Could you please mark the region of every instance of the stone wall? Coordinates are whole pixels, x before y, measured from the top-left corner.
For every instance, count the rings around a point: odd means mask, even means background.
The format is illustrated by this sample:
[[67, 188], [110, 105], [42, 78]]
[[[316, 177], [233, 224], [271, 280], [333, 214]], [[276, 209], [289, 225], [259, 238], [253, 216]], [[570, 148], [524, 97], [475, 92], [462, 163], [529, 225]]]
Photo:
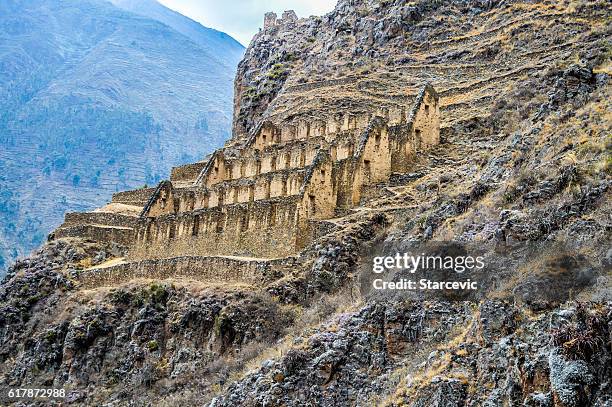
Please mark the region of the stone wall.
[[332, 163], [332, 176], [336, 210], [345, 210], [359, 204], [362, 196], [362, 189], [370, 185], [386, 181], [391, 174], [392, 158], [391, 139], [390, 135], [395, 126], [390, 128], [382, 117], [375, 117], [367, 128], [362, 133], [358, 141], [353, 145], [340, 145], [335, 152], [337, 160]]
[[94, 288], [104, 286], [112, 286], [137, 278], [161, 280], [160, 279], [181, 277], [208, 282], [226, 284], [230, 282], [248, 284], [257, 284], [268, 283], [281, 277], [290, 272], [294, 265], [295, 260], [291, 258], [287, 259], [266, 261], [248, 260], [229, 257], [201, 256], [184, 256], [175, 258], [159, 259], [151, 259], [121, 264], [105, 268], [88, 270], [79, 275], [79, 282], [83, 288]]
[[298, 195], [305, 179], [306, 168], [289, 168], [260, 174], [249, 178], [241, 178], [217, 183], [208, 188], [188, 187], [175, 188], [171, 183], [164, 185], [158, 196], [145, 213], [149, 214], [162, 215], [175, 214], [230, 204], [243, 203], [285, 196]]
[[206, 162], [197, 162], [199, 163], [188, 164], [181, 166], [172, 168], [171, 172], [170, 181], [195, 181], [199, 174], [203, 169], [206, 165]]
[[[227, 170], [223, 181], [225, 181], [255, 176], [283, 169], [298, 168], [303, 168], [311, 164], [314, 157], [324, 139], [320, 137], [307, 140], [296, 140], [282, 144], [268, 145], [260, 149], [249, 150], [244, 152], [240, 157], [225, 160], [224, 166]], [[208, 180], [207, 187], [214, 185], [217, 180]]]
[[266, 12], [264, 16], [264, 20], [263, 29], [266, 30], [271, 28], [275, 26], [277, 21], [277, 14], [273, 12]]
[[[344, 112], [321, 120], [306, 121], [296, 116], [289, 122], [278, 126], [268, 121], [261, 124], [245, 146], [226, 157], [223, 150], [217, 151], [203, 167], [196, 184], [191, 187], [176, 188], [168, 181], [161, 183], [145, 208], [137, 229], [137, 248], [131, 252], [134, 258], [154, 258], [160, 254], [176, 256], [186, 254], [215, 255], [239, 255], [259, 257], [276, 257], [294, 254], [311, 240], [320, 228], [312, 228], [313, 221], [333, 218], [340, 212], [359, 204], [367, 188], [388, 180], [392, 173], [404, 171], [409, 167], [415, 155], [439, 142], [439, 114], [438, 97], [432, 87], [424, 87], [417, 96], [414, 105], [409, 111], [401, 106], [380, 107], [374, 114]], [[325, 123], [325, 135], [312, 136], [312, 123]]]
[[264, 18], [263, 30], [268, 30], [282, 24], [292, 25], [296, 23], [298, 19], [297, 15], [294, 10], [287, 10], [283, 12], [281, 19], [277, 18], [277, 14], [273, 12], [269, 12], [265, 13]]
[[120, 203], [133, 205], [140, 206], [144, 206], [153, 193], [155, 192], [156, 188], [144, 188], [140, 189], [120, 192], [113, 194], [112, 199], [112, 203]]
[[50, 234], [49, 239], [52, 240], [61, 238], [76, 237], [102, 243], [115, 242], [124, 246], [131, 246], [134, 242], [134, 229], [127, 227], [96, 225], [84, 224], [82, 225], [78, 225], [66, 227], [60, 227]]
[[106, 212], [72, 212], [66, 214], [62, 227], [66, 227], [82, 225], [101, 225], [129, 227], [135, 227], [138, 221], [138, 217]]
[[435, 145], [439, 144], [439, 132], [440, 126], [438, 97], [433, 88], [427, 86], [419, 95], [417, 101], [411, 114], [412, 115], [411, 122], [413, 126], [413, 132], [415, 143], [415, 152], [417, 153], [426, 150]]
[[332, 167], [333, 169], [333, 163], [332, 158], [328, 151], [321, 151], [319, 152], [307, 174], [301, 192], [300, 190], [301, 198], [300, 207], [302, 208], [301, 215], [300, 224], [303, 225], [310, 219], [324, 219], [333, 217], [335, 213], [336, 199], [334, 188]]
[[154, 193], [151, 196], [144, 208], [141, 216], [155, 217], [175, 212], [174, 199], [174, 189], [170, 181], [162, 181], [158, 186]]
[[225, 204], [243, 203], [253, 201], [298, 194], [304, 178], [305, 169], [285, 169], [277, 171], [265, 173], [251, 178], [246, 178], [223, 182], [214, 185], [208, 189], [209, 198], [207, 207], [214, 207]]
[[137, 234], [137, 246], [130, 252], [133, 258], [151, 258], [183, 255], [188, 254], [213, 255], [241, 255], [271, 258], [288, 256], [296, 252], [298, 230], [296, 228], [299, 209], [297, 196], [292, 196], [205, 209], [184, 213], [141, 219]]

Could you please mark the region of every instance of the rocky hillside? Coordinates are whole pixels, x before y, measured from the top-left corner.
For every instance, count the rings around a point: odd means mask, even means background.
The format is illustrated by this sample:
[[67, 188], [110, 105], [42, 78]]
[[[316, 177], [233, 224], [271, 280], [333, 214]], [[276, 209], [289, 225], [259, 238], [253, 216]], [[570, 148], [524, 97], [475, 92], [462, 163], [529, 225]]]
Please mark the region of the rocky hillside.
[[[333, 229], [299, 254], [293, 272], [277, 280], [270, 276], [255, 286], [233, 283], [216, 284], [195, 278], [135, 279], [127, 283], [84, 288], [83, 270], [121, 257], [124, 249], [116, 245], [98, 245], [74, 239], [53, 242], [12, 268], [0, 287], [0, 391], [13, 387], [63, 387], [70, 405], [344, 406], [502, 406], [559, 407], [608, 406], [612, 400], [612, 321], [610, 228], [612, 175], [610, 3], [602, 1], [355, 1], [341, 0], [333, 12], [323, 17], [286, 21], [261, 32], [251, 43], [236, 75], [234, 142], [238, 142], [262, 116], [288, 114], [301, 107], [292, 103], [325, 97], [325, 81], [358, 75], [372, 79], [362, 93], [373, 102], [400, 80], [416, 86], [429, 80], [440, 93], [443, 143], [418, 157], [410, 171], [368, 191], [359, 207], [332, 220]], [[436, 240], [478, 246], [491, 266], [488, 277], [498, 281], [477, 299], [470, 301], [447, 297], [419, 301], [368, 296], [367, 277], [371, 271], [370, 249], [391, 253]]]
[[17, 256], [27, 254], [45, 240], [47, 234], [61, 222], [66, 211], [95, 208], [108, 201], [113, 192], [155, 183], [174, 165], [200, 160], [228, 137], [231, 118], [231, 91], [235, 67], [242, 55], [243, 47], [229, 36], [204, 27], [151, 1], [132, 2], [123, 9], [101, 0], [78, 1], [28, 1], [8, 0], [0, 4], [0, 167], [0, 270], [4, 271]]
[[[362, 97], [374, 97], [398, 83], [413, 85], [415, 89], [425, 81], [431, 82], [442, 96], [445, 113], [442, 118], [444, 127], [475, 117], [487, 116], [497, 101], [505, 97], [511, 85], [524, 82], [551, 69], [579, 62], [598, 67], [609, 55], [608, 30], [605, 17], [610, 9], [605, 2], [568, 1], [562, 2], [467, 1], [463, 2], [431, 1], [427, 2], [340, 0], [333, 12], [321, 17], [282, 21], [257, 35], [247, 49], [236, 76], [234, 98], [234, 137], [242, 137], [260, 118], [281, 109], [291, 112], [299, 105], [279, 106], [287, 93], [307, 93], [303, 89], [293, 90], [299, 84], [346, 78], [352, 75], [368, 75], [387, 86], [364, 88]], [[531, 89], [542, 100], [546, 97], [545, 90]], [[324, 90], [314, 92], [324, 97]]]

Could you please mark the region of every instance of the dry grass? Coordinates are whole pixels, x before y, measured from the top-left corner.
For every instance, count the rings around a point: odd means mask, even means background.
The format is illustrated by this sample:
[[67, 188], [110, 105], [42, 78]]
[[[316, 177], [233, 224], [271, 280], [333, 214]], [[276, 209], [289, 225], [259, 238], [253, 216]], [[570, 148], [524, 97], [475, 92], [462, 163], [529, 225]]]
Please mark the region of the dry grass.
[[324, 329], [332, 332], [337, 325], [336, 318], [338, 314], [344, 314], [355, 311], [362, 304], [360, 300], [351, 295], [352, 286], [348, 283], [344, 289], [337, 293], [329, 295], [324, 295], [313, 301], [311, 306], [304, 308], [293, 305], [285, 305], [281, 306], [285, 310], [296, 315], [295, 321], [286, 331], [283, 337], [275, 343], [266, 343], [256, 342], [243, 347], [238, 355], [221, 358], [216, 364], [231, 371], [226, 386], [216, 386], [212, 391], [211, 397], [223, 393], [231, 383], [242, 379], [249, 374], [261, 367], [263, 362], [269, 360], [279, 360], [291, 349], [302, 349], [308, 347], [306, 342], [296, 343], [296, 338], [306, 338], [314, 333], [318, 329]]
[[475, 309], [469, 324], [458, 326], [450, 333], [451, 339], [447, 342], [436, 347], [438, 353], [438, 357], [424, 367], [418, 368], [412, 365], [405, 365], [396, 369], [389, 375], [388, 384], [396, 389], [394, 393], [386, 397], [371, 400], [374, 404], [388, 407], [410, 405], [411, 400], [415, 398], [420, 389], [430, 384], [434, 377], [439, 376], [446, 378], [452, 378], [460, 380], [464, 384], [468, 384], [470, 377], [469, 373], [462, 369], [453, 370], [452, 355], [466, 356], [468, 351], [460, 346], [472, 341], [467, 337], [473, 333], [474, 324], [479, 318], [479, 313]]

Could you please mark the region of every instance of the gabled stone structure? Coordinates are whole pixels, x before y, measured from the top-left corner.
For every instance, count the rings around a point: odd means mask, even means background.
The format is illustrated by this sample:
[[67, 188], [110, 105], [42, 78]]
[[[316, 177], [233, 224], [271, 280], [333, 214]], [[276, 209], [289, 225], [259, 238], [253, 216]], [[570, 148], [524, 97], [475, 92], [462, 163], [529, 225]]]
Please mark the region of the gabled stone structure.
[[416, 155], [439, 142], [439, 101], [436, 91], [429, 85], [424, 85], [416, 95], [395, 96], [387, 100], [362, 98], [360, 92], [370, 83], [353, 78], [349, 81], [338, 79], [301, 85], [286, 89], [283, 104], [304, 98], [304, 92], [315, 102], [290, 111], [290, 115], [271, 114], [238, 143], [234, 143], [213, 153], [207, 160], [174, 168], [170, 180], [161, 182], [157, 187], [117, 193], [110, 204], [93, 212], [67, 214], [64, 224], [50, 235], [50, 239], [65, 237], [78, 237], [101, 242], [115, 242], [129, 248], [129, 261], [186, 256], [236, 256], [261, 259], [280, 258], [293, 255], [327, 229], [327, 221], [358, 205], [371, 186], [387, 181], [391, 174], [408, 171]]
[[[387, 180], [393, 172], [405, 172], [416, 154], [439, 143], [439, 101], [435, 90], [429, 85], [424, 85], [411, 106], [388, 106], [376, 112], [347, 111], [326, 117], [299, 116], [277, 123], [266, 121], [258, 125], [238, 151], [223, 149], [217, 150], [207, 162], [175, 169], [171, 180], [161, 182], [144, 207], [136, 226], [131, 256], [135, 259], [185, 255], [237, 255], [267, 258], [276, 258], [295, 254], [316, 236], [319, 221], [331, 218], [359, 204], [364, 191], [370, 186]], [[200, 172], [191, 183], [186, 182], [189, 173], [192, 178], [197, 168]]]

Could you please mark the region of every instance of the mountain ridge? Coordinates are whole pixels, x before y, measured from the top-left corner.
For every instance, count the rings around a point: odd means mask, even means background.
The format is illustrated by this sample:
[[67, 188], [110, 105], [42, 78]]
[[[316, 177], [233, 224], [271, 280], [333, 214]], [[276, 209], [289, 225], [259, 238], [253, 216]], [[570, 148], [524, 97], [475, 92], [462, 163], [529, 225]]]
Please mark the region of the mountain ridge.
[[233, 57], [229, 59], [230, 65], [235, 65], [235, 60], [241, 58], [244, 51], [244, 46], [227, 34], [212, 28], [206, 27], [196, 21], [190, 19], [179, 13], [164, 6], [155, 0], [108, 0], [112, 3], [125, 10], [154, 19], [165, 24], [189, 38], [191, 38], [194, 42], [208, 50], [212, 46], [219, 44], [218, 39], [233, 41], [230, 50]]

